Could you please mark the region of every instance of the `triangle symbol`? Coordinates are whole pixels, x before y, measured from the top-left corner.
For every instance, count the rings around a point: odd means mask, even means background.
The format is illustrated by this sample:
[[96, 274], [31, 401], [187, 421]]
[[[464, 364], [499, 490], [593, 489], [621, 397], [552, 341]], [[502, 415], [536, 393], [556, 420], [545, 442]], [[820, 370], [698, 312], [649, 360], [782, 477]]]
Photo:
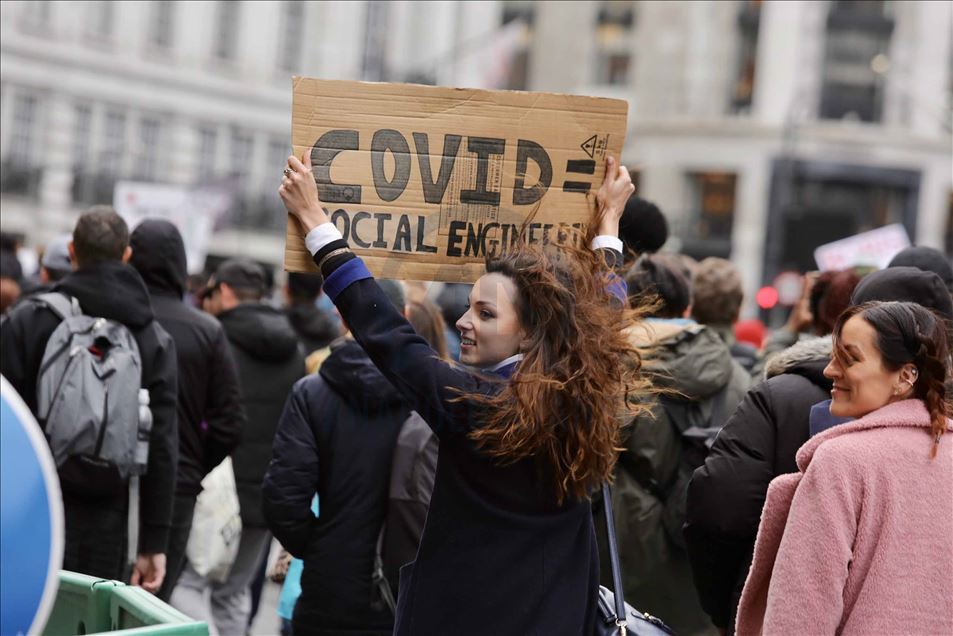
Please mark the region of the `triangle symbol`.
[[580, 146], [587, 154], [590, 158], [594, 158], [594, 153], [597, 136], [594, 135], [589, 138]]

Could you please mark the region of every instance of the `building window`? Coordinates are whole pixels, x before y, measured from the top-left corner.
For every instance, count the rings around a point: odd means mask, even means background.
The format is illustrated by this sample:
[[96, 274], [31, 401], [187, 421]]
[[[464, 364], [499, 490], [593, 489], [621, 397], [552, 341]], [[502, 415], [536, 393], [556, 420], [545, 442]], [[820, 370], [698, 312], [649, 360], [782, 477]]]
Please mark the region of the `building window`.
[[826, 46], [820, 109], [820, 118], [833, 119], [850, 118], [868, 122], [877, 122], [881, 119], [885, 78], [889, 68], [888, 52], [894, 23], [887, 10], [889, 5], [883, 1], [832, 1], [827, 23]]
[[738, 60], [732, 97], [731, 112], [749, 112], [752, 104], [756, 67], [759, 29], [760, 25], [761, 0], [748, 0], [743, 4], [738, 16], [738, 27], [739, 43]]
[[689, 209], [681, 221], [674, 224], [675, 234], [682, 241], [681, 251], [697, 259], [713, 256], [730, 259], [731, 251], [731, 243], [735, 206], [737, 174], [726, 172], [711, 171], [688, 174], [689, 197], [688, 201]]
[[633, 48], [635, 13], [635, 3], [629, 0], [604, 0], [600, 5], [597, 22], [596, 47], [596, 76], [598, 84], [613, 85], [623, 85], [628, 82]]
[[12, 129], [8, 155], [9, 160], [15, 165], [27, 167], [32, 165], [33, 150], [35, 143], [36, 116], [37, 112], [38, 100], [34, 95], [18, 95], [14, 102]]
[[92, 120], [93, 115], [91, 106], [84, 104], [77, 104], [74, 109], [73, 133], [71, 157], [73, 170], [72, 195], [72, 200], [77, 203], [88, 203], [92, 202], [95, 190], [95, 175], [90, 165], [91, 154]]
[[292, 153], [290, 142], [286, 139], [276, 137], [269, 140], [267, 157], [268, 161], [265, 174], [270, 175], [276, 166], [282, 166], [286, 163], [288, 156]]
[[90, 3], [87, 15], [87, 33], [94, 38], [101, 40], [106, 40], [112, 37], [114, 17], [114, 3], [108, 0], [100, 0], [95, 2]]
[[201, 127], [199, 131], [198, 174], [200, 179], [206, 179], [212, 177], [216, 174], [217, 160], [217, 132], [214, 128], [208, 127]]
[[535, 8], [532, 0], [503, 0], [502, 26], [507, 27], [515, 22], [520, 22], [524, 25], [522, 38], [512, 56], [504, 79], [501, 87], [510, 90], [527, 90], [529, 86], [529, 72], [532, 46], [534, 34], [533, 29], [535, 18]]
[[[284, 229], [287, 223], [287, 211], [279, 196], [275, 194], [274, 180], [266, 176], [258, 197], [259, 201], [257, 208], [259, 212], [258, 219], [253, 215], [246, 214], [244, 221], [262, 229], [279, 231]], [[291, 153], [291, 145], [288, 140], [282, 137], [272, 137], [268, 142], [268, 164], [264, 175], [270, 175], [276, 166], [283, 166]]]
[[75, 171], [86, 171], [90, 156], [90, 145], [92, 125], [92, 110], [89, 105], [81, 104], [74, 107], [74, 119], [72, 153], [72, 164]]
[[139, 123], [139, 151], [135, 166], [134, 174], [137, 179], [148, 181], [156, 180], [160, 142], [161, 123], [157, 118], [143, 118]]
[[41, 168], [34, 165], [34, 146], [38, 143], [36, 139], [39, 101], [37, 97], [32, 95], [17, 95], [14, 100], [12, 121], [10, 123], [11, 131], [7, 151], [0, 173], [0, 191], [5, 193], [23, 195], [34, 197], [38, 194]]
[[388, 2], [381, 0], [370, 0], [366, 5], [366, 18], [365, 45], [362, 69], [363, 79], [371, 81], [384, 81], [387, 77], [386, 58]]
[[279, 69], [286, 71], [295, 71], [299, 69], [306, 7], [305, 3], [292, 0], [287, 0], [284, 4], [284, 13], [283, 36], [280, 41], [279, 60]]
[[111, 111], [106, 114], [103, 144], [99, 156], [99, 168], [101, 173], [110, 177], [117, 177], [121, 170], [123, 157], [125, 149], [126, 115], [118, 111]]
[[47, 0], [30, 0], [18, 3], [22, 11], [20, 23], [22, 27], [26, 30], [35, 32], [48, 30], [50, 25], [51, 17], [52, 3]]
[[253, 140], [250, 134], [237, 129], [232, 130], [230, 145], [230, 174], [244, 180], [249, 176], [251, 164], [253, 160]]
[[170, 0], [160, 0], [153, 4], [153, 17], [150, 32], [150, 40], [151, 44], [158, 48], [167, 49], [172, 46], [172, 33], [174, 13], [174, 3]]
[[231, 60], [235, 58], [240, 5], [237, 1], [220, 0], [219, 5], [217, 32], [215, 43], [215, 56], [223, 60]]

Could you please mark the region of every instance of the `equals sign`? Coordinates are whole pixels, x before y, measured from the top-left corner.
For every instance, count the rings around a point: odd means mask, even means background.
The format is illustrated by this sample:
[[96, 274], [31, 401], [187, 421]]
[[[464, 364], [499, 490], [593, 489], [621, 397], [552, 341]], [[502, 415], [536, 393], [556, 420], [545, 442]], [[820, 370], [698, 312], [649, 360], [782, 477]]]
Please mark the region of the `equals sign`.
[[[594, 175], [595, 170], [595, 160], [568, 160], [566, 166], [566, 172], [569, 173]], [[567, 192], [588, 193], [592, 183], [579, 181], [567, 181], [563, 182], [563, 192]]]

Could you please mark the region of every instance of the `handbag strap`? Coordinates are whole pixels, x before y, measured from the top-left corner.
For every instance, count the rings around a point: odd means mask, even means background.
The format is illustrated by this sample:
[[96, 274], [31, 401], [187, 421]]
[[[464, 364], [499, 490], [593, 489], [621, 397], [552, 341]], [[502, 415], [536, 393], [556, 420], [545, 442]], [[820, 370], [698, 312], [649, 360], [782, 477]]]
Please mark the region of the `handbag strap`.
[[602, 493], [608, 539], [608, 547], [614, 588], [613, 592], [616, 616], [616, 624], [620, 629], [620, 634], [625, 634], [626, 622], [626, 616], [625, 603], [623, 594], [621, 566], [617, 543], [610, 489], [608, 482], [603, 482], [602, 487]]

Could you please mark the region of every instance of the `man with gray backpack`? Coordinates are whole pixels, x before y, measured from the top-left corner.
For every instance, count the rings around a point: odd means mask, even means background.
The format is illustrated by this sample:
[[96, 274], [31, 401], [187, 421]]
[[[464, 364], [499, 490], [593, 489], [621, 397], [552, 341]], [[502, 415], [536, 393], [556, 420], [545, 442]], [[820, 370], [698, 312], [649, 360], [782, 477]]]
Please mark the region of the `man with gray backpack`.
[[78, 219], [69, 248], [75, 270], [47, 292], [21, 300], [0, 328], [0, 369], [34, 413], [49, 442], [58, 470], [64, 498], [65, 528], [64, 569], [105, 578], [129, 580], [155, 593], [165, 576], [165, 555], [171, 517], [177, 458], [176, 406], [177, 393], [176, 356], [172, 339], [154, 319], [148, 293], [139, 274], [127, 264], [131, 254], [128, 226], [111, 207], [95, 206]]

